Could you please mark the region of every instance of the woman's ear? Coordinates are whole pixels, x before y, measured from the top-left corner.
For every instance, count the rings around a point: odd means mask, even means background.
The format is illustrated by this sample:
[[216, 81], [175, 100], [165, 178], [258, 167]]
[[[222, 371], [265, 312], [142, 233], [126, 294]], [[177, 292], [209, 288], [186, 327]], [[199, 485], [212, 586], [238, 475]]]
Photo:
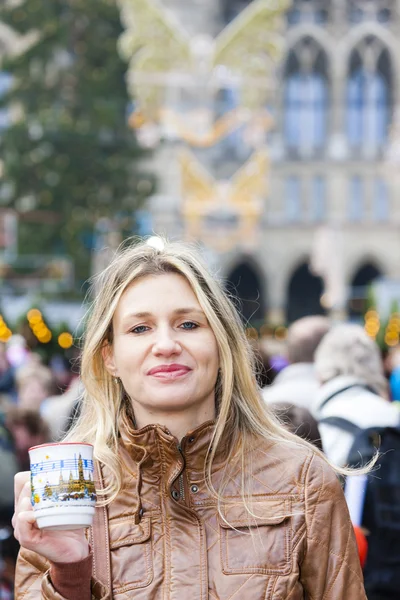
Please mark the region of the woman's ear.
[[101, 350], [102, 354], [103, 361], [106, 369], [113, 377], [118, 377], [118, 372], [115, 365], [113, 349], [111, 344], [107, 340], [103, 345]]

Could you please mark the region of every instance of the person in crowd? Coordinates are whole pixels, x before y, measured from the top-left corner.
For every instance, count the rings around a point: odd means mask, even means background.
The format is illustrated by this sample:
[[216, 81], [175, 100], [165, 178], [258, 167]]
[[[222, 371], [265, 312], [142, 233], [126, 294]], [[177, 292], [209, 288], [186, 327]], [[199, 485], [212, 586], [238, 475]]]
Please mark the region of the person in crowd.
[[319, 385], [315, 372], [314, 363], [314, 357], [316, 349], [330, 327], [330, 321], [324, 316], [308, 316], [295, 321], [288, 329], [287, 350], [289, 365], [277, 375], [272, 386], [266, 387], [263, 391], [264, 400], [268, 403], [288, 403], [309, 409], [316, 396]]
[[317, 349], [315, 359], [315, 368], [321, 387], [312, 407], [312, 411], [319, 424], [323, 446], [328, 458], [336, 465], [344, 466], [347, 462], [347, 458], [355, 436], [352, 432], [331, 424], [321, 423], [324, 419], [334, 417], [344, 419], [363, 429], [375, 426], [398, 426], [400, 421], [400, 412], [396, 406], [388, 401], [388, 387], [378, 346], [359, 325], [347, 323], [335, 326], [326, 335]]
[[8, 525], [13, 514], [14, 502], [14, 477], [21, 467], [19, 465], [14, 441], [12, 433], [7, 425], [5, 412], [1, 411], [0, 414], [0, 476], [1, 480], [0, 493], [0, 526]]
[[6, 346], [4, 343], [0, 343], [0, 405], [2, 408], [15, 401], [16, 397], [15, 370], [9, 362], [6, 351]]
[[277, 417], [281, 420], [282, 424], [295, 434], [315, 445], [319, 450], [323, 451], [323, 448], [317, 422], [309, 411], [302, 407], [293, 405], [293, 404], [289, 402], [287, 403], [280, 403], [269, 405], [271, 409], [276, 413]]
[[16, 372], [17, 395], [18, 405], [22, 408], [28, 409], [36, 411], [40, 411], [41, 406], [45, 399], [54, 394], [56, 391], [55, 379], [50, 369], [44, 365], [40, 363], [40, 357], [34, 355], [29, 363], [19, 368]]
[[50, 440], [50, 434], [47, 424], [38, 411], [17, 406], [10, 408], [6, 415], [6, 424], [13, 437], [16, 455], [20, 469], [25, 471], [29, 470], [30, 463], [28, 451], [30, 447], [49, 442]]
[[68, 431], [70, 427], [71, 416], [75, 405], [80, 399], [82, 393], [80, 379], [76, 376], [70, 383], [68, 388], [63, 394], [51, 396], [42, 402], [40, 411], [50, 430], [50, 439], [53, 441], [60, 441]]
[[81, 370], [84, 391], [80, 416], [66, 440], [93, 443], [97, 469], [97, 493], [101, 500], [90, 543], [84, 531], [38, 531], [30, 499], [29, 474], [21, 473], [16, 478], [15, 534], [22, 547], [16, 573], [16, 596], [25, 600], [78, 600], [189, 598], [280, 598], [324, 600], [366, 600], [355, 540], [339, 479], [317, 448], [283, 428], [262, 399], [256, 380], [254, 358], [237, 311], [215, 278], [207, 270], [198, 254], [187, 246], [159, 241], [156, 247], [145, 242], [118, 253], [108, 268], [97, 278], [96, 293], [86, 329]]

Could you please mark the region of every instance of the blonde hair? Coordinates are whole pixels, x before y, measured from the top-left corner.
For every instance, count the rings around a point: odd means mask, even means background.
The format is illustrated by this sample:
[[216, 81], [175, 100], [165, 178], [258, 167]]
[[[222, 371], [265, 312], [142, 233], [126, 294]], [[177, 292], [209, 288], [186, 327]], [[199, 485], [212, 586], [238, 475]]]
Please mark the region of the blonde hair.
[[[94, 281], [97, 290], [87, 322], [81, 365], [81, 375], [84, 388], [80, 417], [66, 439], [93, 443], [95, 457], [109, 469], [111, 483], [103, 491], [104, 503], [110, 503], [120, 492], [122, 484], [122, 469], [118, 457], [118, 432], [122, 424], [132, 427], [132, 408], [129, 399], [121, 396], [120, 387], [106, 369], [102, 357], [102, 349], [105, 343], [112, 343], [112, 319], [121, 296], [132, 283], [145, 276], [169, 273], [176, 273], [186, 278], [194, 292], [206, 316], [217, 341], [220, 361], [220, 373], [216, 388], [217, 417], [205, 464], [204, 476], [207, 486], [220, 503], [223, 499], [223, 492], [228, 484], [229, 474], [225, 472], [217, 492], [211, 481], [213, 463], [218, 449], [223, 448], [241, 469], [241, 486], [244, 501], [251, 496], [250, 486], [251, 474], [246, 478], [249, 467], [245, 462], [260, 437], [308, 448], [328, 461], [315, 447], [286, 430], [263, 402], [256, 380], [255, 372], [256, 368], [253, 352], [246, 338], [241, 321], [233, 304], [220, 285], [208, 271], [196, 250], [185, 244], [162, 242], [155, 247], [143, 242], [132, 247], [122, 248], [109, 265]], [[346, 473], [345, 469], [335, 468], [337, 472]]]

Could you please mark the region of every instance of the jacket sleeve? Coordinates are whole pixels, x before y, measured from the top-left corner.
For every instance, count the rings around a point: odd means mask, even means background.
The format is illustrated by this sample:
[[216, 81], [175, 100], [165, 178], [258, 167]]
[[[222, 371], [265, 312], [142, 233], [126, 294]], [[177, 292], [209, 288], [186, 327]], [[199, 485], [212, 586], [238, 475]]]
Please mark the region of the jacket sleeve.
[[318, 456], [314, 455], [309, 467], [306, 479], [305, 497], [306, 501], [306, 549], [301, 568], [301, 580], [306, 596], [313, 600], [343, 600], [344, 598], [354, 600], [367, 600], [354, 532], [350, 519], [344, 495], [339, 481], [333, 470]]
[[[15, 600], [81, 600], [81, 597], [71, 598], [67, 598], [59, 593], [55, 588], [52, 582], [50, 573], [51, 569], [50, 563], [38, 554], [21, 548], [18, 558], [16, 570], [15, 585]], [[92, 578], [91, 583], [91, 600], [108, 600], [109, 596], [107, 595], [106, 590], [100, 583]]]

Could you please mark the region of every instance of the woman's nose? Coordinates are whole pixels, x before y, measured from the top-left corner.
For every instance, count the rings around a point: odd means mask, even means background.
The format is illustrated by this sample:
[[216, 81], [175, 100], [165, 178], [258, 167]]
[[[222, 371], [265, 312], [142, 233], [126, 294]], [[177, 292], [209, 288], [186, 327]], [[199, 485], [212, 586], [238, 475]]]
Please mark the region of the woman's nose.
[[160, 332], [153, 346], [153, 354], [157, 356], [158, 355], [170, 356], [175, 354], [179, 354], [182, 350], [180, 345], [173, 333], [169, 332]]

